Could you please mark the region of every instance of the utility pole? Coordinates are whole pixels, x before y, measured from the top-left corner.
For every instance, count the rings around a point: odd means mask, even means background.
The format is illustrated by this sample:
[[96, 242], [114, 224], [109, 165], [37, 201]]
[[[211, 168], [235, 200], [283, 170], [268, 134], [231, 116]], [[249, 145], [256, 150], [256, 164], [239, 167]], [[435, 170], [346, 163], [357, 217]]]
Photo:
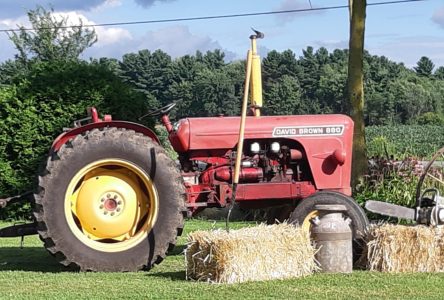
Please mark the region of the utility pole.
[[363, 76], [363, 62], [364, 40], [366, 10], [367, 0], [349, 0], [350, 24], [349, 54], [348, 73], [348, 97], [350, 105], [350, 115], [354, 122], [353, 154], [352, 159], [352, 187], [354, 188], [358, 183], [367, 170], [367, 163], [365, 139], [364, 112], [364, 99]]

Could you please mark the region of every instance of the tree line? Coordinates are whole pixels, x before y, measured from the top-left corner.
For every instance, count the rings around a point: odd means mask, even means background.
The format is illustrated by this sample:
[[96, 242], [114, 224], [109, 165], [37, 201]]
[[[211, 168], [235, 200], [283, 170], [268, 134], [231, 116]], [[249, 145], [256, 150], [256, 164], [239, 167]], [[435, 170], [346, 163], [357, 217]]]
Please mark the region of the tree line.
[[[241, 60], [227, 62], [223, 51], [217, 50], [174, 58], [161, 50], [152, 51], [146, 50], [125, 54], [121, 59], [107, 58], [84, 60], [79, 56], [98, 39], [94, 30], [80, 27], [66, 31], [67, 19], [53, 19], [51, 10], [40, 7], [28, 12], [28, 18], [36, 31], [21, 30], [9, 36], [17, 51], [16, 58], [0, 63], [0, 196], [22, 191], [31, 187], [33, 178], [39, 163], [44, 158], [53, 139], [75, 120], [85, 117], [87, 107], [95, 106], [103, 113], [111, 113], [117, 119], [135, 121], [143, 114], [174, 101], [178, 103], [177, 108], [172, 113], [172, 118], [239, 114], [245, 74], [245, 61]], [[269, 115], [303, 114], [349, 113], [346, 93], [348, 50], [338, 49], [330, 52], [325, 48], [315, 49], [309, 46], [299, 56], [292, 50], [267, 52], [262, 61], [264, 100], [263, 113]], [[428, 124], [444, 124], [444, 67], [436, 68], [429, 58], [423, 56], [412, 70], [403, 64], [394, 62], [383, 56], [376, 56], [366, 52], [364, 57], [365, 81], [365, 119], [367, 125]], [[153, 127], [156, 120], [148, 119], [143, 121], [145, 125]]]

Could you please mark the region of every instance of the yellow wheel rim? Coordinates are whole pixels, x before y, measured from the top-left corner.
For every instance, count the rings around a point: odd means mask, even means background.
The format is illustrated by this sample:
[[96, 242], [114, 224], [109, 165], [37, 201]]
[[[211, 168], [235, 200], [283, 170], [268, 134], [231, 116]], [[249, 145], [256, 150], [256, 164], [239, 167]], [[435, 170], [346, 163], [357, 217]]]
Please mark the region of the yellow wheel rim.
[[127, 250], [135, 246], [144, 240], [156, 221], [158, 210], [158, 195], [154, 184], [148, 175], [140, 168], [129, 161], [118, 159], [105, 159], [89, 164], [76, 173], [69, 184], [65, 196], [65, 216], [69, 227], [73, 234], [83, 243], [93, 249], [106, 252], [115, 252]]
[[305, 217], [301, 227], [302, 227], [302, 229], [306, 231], [310, 231], [312, 224], [311, 225], [311, 220], [316, 217], [320, 215], [319, 214], [318, 210], [313, 210]]

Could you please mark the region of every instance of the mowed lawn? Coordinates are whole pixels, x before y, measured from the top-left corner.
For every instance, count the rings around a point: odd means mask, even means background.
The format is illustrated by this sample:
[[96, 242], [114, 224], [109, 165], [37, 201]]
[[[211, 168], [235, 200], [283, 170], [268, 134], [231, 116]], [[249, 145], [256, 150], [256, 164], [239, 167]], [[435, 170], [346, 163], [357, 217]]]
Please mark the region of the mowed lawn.
[[[130, 298], [141, 299], [298, 299], [302, 298], [317, 299], [365, 299], [384, 298], [399, 299], [403, 298], [414, 299], [442, 299], [444, 292], [444, 274], [383, 274], [374, 272], [356, 271], [349, 275], [338, 275], [316, 274], [305, 278], [226, 285], [186, 281], [185, 276], [185, 262], [182, 252], [185, 246], [187, 233], [199, 229], [209, 229], [215, 227], [224, 227], [224, 222], [190, 220], [186, 222], [184, 235], [180, 239], [176, 249], [166, 260], [148, 272], [124, 273], [99, 273], [70, 271], [59, 265], [46, 251], [37, 237], [26, 237], [24, 248], [20, 250], [18, 238], [0, 239], [0, 299], [126, 299]], [[232, 222], [232, 227], [252, 226], [251, 223]]]

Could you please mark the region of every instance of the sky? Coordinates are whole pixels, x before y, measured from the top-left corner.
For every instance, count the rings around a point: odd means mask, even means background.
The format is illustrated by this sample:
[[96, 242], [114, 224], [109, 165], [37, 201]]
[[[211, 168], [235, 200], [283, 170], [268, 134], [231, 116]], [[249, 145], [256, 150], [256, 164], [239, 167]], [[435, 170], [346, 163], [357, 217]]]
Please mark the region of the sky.
[[[187, 54], [194, 54], [196, 50], [204, 51], [221, 49], [225, 52], [227, 60], [234, 60], [244, 58], [249, 46], [249, 36], [253, 27], [265, 33], [265, 39], [258, 42], [261, 56], [265, 56], [268, 51], [273, 50], [283, 51], [291, 48], [298, 57], [307, 46], [325, 47], [330, 51], [337, 48], [344, 49], [348, 47], [349, 29], [349, 14], [347, 9], [333, 10], [220, 19], [189, 21], [123, 26], [96, 27], [98, 42], [84, 53], [82, 58], [114, 57], [120, 59], [123, 54], [148, 49], [152, 51], [160, 49], [166, 52], [174, 58]], [[54, 8], [56, 15], [66, 16], [75, 25], [80, 18], [84, 24], [94, 24], [194, 17], [310, 8], [310, 1], [313, 8], [330, 6], [347, 5], [348, 0], [258, 0], [254, 1], [226, 0], [222, 1], [206, 0], [6, 0], [0, 0], [0, 29], [10, 29], [28, 25], [26, 11], [40, 5]], [[367, 7], [365, 47], [372, 55], [383, 55], [397, 62], [401, 62], [410, 67], [414, 67], [421, 56], [427, 56], [438, 66], [444, 66], [444, 0], [428, 0], [428, 1]], [[13, 58], [16, 51], [5, 33], [0, 33], [0, 62]], [[390, 0], [367, 0], [368, 3], [385, 2]]]

